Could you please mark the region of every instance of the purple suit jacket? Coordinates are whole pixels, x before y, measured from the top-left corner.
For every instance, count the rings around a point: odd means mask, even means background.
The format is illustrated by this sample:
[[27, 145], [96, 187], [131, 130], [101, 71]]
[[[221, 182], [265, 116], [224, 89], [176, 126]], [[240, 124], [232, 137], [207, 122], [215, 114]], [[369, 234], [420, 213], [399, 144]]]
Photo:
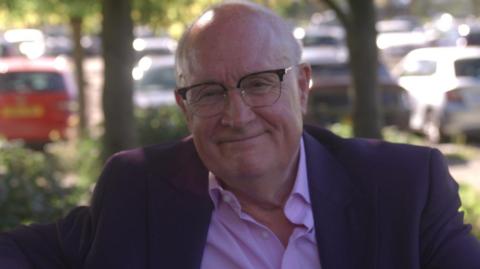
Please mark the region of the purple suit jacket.
[[[480, 268], [480, 247], [478, 242], [469, 232], [471, 227], [463, 224], [463, 215], [457, 211], [460, 204], [456, 184], [449, 174], [442, 156], [437, 150], [416, 146], [392, 144], [379, 141], [356, 139], [342, 139], [325, 130], [312, 127], [305, 127], [304, 138], [306, 151], [309, 186], [314, 216], [316, 237], [322, 269], [395, 268], [403, 269], [430, 268], [469, 269]], [[118, 153], [108, 161], [96, 187], [91, 206], [77, 208], [66, 217], [54, 224], [24, 227], [0, 236], [0, 268], [16, 269], [25, 268], [87, 268], [91, 269], [164, 268], [199, 269], [213, 207], [208, 195], [207, 170], [198, 157], [191, 139], [183, 141]]]

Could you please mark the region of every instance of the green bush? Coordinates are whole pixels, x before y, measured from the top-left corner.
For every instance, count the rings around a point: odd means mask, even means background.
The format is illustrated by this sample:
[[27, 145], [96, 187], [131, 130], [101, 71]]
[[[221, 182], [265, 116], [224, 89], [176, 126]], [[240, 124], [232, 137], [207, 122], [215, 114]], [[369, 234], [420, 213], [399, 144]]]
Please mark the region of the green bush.
[[76, 202], [68, 197], [72, 192], [73, 188], [62, 185], [62, 173], [58, 172], [57, 163], [54, 157], [48, 154], [31, 150], [23, 147], [22, 145], [2, 142], [0, 146], [0, 230], [4, 230], [22, 224], [27, 224], [33, 222], [48, 222], [59, 217], [74, 206]]
[[471, 185], [465, 184], [460, 184], [460, 195], [462, 202], [462, 206], [460, 210], [464, 212], [465, 222], [472, 224], [472, 231], [475, 236], [480, 240], [480, 190]]
[[75, 206], [87, 203], [90, 197], [92, 187], [98, 176], [101, 167], [99, 146], [96, 140], [79, 140], [53, 143], [46, 146], [44, 151], [34, 151], [18, 143], [0, 142], [0, 231], [9, 229], [22, 224], [51, 222], [65, 214]]
[[102, 161], [101, 157], [102, 147], [100, 141], [97, 139], [81, 139], [68, 142], [50, 144], [46, 149], [48, 153], [55, 157], [57, 166], [56, 167], [57, 172], [63, 173], [63, 182], [73, 187], [70, 197], [73, 200], [78, 204], [87, 204], [102, 167]]
[[135, 116], [139, 139], [141, 145], [147, 145], [160, 143], [169, 141], [186, 136], [189, 132], [183, 115], [178, 107], [174, 105], [170, 106], [164, 106], [154, 109], [137, 109], [135, 112]]

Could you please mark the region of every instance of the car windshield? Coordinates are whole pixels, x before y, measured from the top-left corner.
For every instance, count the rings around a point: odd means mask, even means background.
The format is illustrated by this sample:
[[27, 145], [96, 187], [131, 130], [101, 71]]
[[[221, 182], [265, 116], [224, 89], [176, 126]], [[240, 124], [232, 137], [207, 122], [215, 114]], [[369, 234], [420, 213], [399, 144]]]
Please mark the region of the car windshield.
[[454, 65], [455, 65], [455, 70], [456, 76], [460, 77], [464, 76], [469, 77], [480, 78], [480, 58], [474, 58], [470, 59], [467, 59], [457, 60]]
[[138, 88], [142, 90], [149, 90], [153, 88], [161, 90], [173, 90], [176, 86], [175, 76], [175, 72], [173, 66], [169, 66], [167, 67], [154, 67], [145, 72], [143, 78], [139, 81]]
[[60, 91], [65, 89], [65, 88], [62, 76], [60, 74], [52, 72], [9, 72], [7, 73], [0, 73], [0, 92], [32, 92], [55, 91]]

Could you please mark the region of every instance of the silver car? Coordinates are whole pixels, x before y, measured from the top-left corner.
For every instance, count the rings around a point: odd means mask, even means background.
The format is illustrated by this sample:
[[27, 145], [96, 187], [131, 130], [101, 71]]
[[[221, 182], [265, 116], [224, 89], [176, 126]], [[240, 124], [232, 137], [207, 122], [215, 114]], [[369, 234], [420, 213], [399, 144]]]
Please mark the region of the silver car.
[[423, 48], [414, 50], [407, 54], [395, 68], [394, 72], [398, 77], [399, 84], [407, 90], [411, 99], [412, 111], [409, 123], [410, 128], [425, 134], [430, 141], [436, 143], [453, 136], [461, 134], [463, 135], [476, 134], [480, 132], [480, 47], [437, 47], [433, 48]]

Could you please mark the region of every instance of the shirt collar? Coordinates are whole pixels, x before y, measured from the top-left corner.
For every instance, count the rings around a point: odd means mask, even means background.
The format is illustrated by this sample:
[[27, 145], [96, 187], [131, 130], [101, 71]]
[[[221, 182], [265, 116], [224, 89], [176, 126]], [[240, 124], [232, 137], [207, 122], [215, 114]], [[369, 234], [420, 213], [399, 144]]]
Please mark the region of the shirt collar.
[[[308, 184], [308, 178], [306, 164], [306, 157], [303, 137], [301, 137], [300, 144], [300, 150], [298, 166], [295, 182], [291, 192], [284, 207], [285, 214], [290, 221], [296, 224], [301, 224], [306, 226], [310, 230], [313, 226], [313, 218], [311, 212], [311, 205]], [[211, 172], [209, 172], [208, 183], [210, 197], [216, 210], [224, 197], [231, 197], [234, 201], [234, 211], [240, 211], [241, 209], [239, 204], [234, 194], [222, 187], [215, 175]]]

